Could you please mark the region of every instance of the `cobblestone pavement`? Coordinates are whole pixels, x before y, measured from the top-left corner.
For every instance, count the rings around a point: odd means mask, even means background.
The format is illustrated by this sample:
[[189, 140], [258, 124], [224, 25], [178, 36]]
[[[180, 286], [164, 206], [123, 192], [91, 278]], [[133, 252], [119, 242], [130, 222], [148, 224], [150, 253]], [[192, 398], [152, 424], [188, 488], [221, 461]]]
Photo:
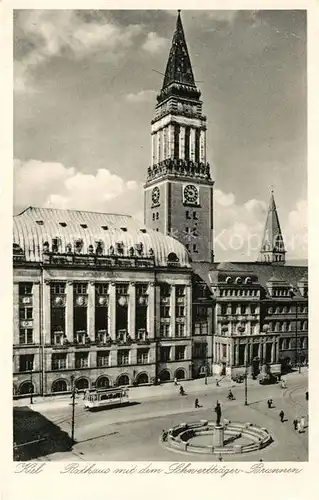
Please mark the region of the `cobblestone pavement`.
[[[118, 461], [157, 461], [216, 461], [217, 457], [210, 455], [185, 454], [166, 449], [161, 444], [159, 438], [163, 429], [167, 429], [181, 422], [190, 422], [202, 419], [214, 419], [213, 407], [218, 399], [221, 403], [224, 417], [233, 421], [247, 421], [267, 428], [273, 436], [274, 443], [257, 453], [224, 457], [224, 461], [257, 461], [261, 459], [265, 461], [308, 461], [308, 428], [302, 435], [293, 429], [292, 420], [296, 417], [307, 416], [308, 406], [305, 400], [305, 392], [307, 388], [307, 373], [285, 377], [288, 382], [288, 387], [285, 391], [277, 385], [269, 386], [261, 386], [257, 384], [250, 384], [248, 391], [248, 406], [244, 406], [244, 389], [242, 384], [236, 386], [233, 390], [237, 400], [231, 402], [226, 399], [227, 387], [217, 388], [212, 384], [197, 392], [189, 391], [187, 396], [181, 397], [175, 391], [167, 392], [166, 397], [142, 399], [132, 406], [100, 411], [95, 413], [84, 411], [79, 400], [76, 410], [75, 444], [71, 452], [58, 453], [42, 458], [42, 460], [60, 461]], [[40, 404], [33, 409], [40, 412], [66, 432], [70, 432], [71, 409], [69, 398], [67, 406], [46, 405], [43, 409]], [[194, 394], [199, 397], [201, 408], [194, 410]], [[269, 410], [265, 401], [271, 397], [276, 407]], [[287, 421], [280, 423], [279, 412], [283, 408]]]

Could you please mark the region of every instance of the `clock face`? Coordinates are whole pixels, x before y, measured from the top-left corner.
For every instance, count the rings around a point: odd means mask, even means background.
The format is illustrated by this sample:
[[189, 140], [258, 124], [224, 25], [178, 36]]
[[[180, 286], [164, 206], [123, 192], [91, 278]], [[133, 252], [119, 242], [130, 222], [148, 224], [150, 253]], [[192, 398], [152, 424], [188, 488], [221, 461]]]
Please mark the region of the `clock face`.
[[184, 197], [185, 201], [193, 204], [198, 203], [199, 194], [198, 189], [195, 185], [186, 185], [184, 188]]
[[158, 187], [155, 187], [152, 191], [152, 201], [155, 205], [156, 204], [159, 202], [160, 196], [160, 191]]

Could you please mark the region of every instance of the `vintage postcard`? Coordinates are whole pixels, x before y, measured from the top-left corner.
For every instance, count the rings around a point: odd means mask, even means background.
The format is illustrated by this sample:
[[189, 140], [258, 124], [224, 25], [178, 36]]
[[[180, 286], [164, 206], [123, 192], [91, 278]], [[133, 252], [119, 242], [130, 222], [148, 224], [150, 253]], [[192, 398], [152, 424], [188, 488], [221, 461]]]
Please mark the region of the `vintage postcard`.
[[264, 481], [263, 493], [279, 498], [282, 490], [268, 491], [266, 478], [280, 478], [291, 499], [309, 476], [310, 460], [309, 374], [312, 369], [310, 348], [315, 340], [311, 334], [308, 258], [308, 169], [312, 129], [308, 126], [311, 90], [311, 32], [316, 37], [317, 6], [307, 2], [215, 2], [143, 5], [125, 2], [6, 3], [3, 8], [5, 60], [12, 64], [13, 84], [6, 97], [13, 101], [12, 178], [13, 196], [3, 213], [9, 219], [8, 272], [10, 283], [8, 357], [13, 356], [8, 378], [12, 433], [8, 435], [11, 467], [5, 498], [15, 498], [25, 483], [25, 498], [35, 498], [31, 485], [42, 484], [36, 495], [47, 492], [45, 477], [52, 477], [58, 490], [64, 483], [79, 496], [91, 494], [87, 477], [112, 490], [123, 482], [123, 498], [138, 481], [182, 480], [194, 476], [188, 495], [201, 494], [203, 484], [211, 485], [231, 477], [253, 493], [253, 483]]

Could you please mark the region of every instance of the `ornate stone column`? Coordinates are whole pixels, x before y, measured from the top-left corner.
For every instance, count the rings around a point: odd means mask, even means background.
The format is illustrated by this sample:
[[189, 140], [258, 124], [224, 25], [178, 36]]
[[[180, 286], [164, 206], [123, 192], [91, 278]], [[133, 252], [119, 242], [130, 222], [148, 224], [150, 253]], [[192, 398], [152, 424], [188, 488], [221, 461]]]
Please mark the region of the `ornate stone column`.
[[162, 131], [160, 130], [158, 130], [156, 135], [157, 141], [157, 162], [155, 163], [159, 163], [161, 160], [161, 156], [162, 138]]
[[[46, 280], [44, 281], [43, 292], [43, 336], [44, 344], [51, 344], [51, 313], [50, 290], [50, 282]], [[68, 318], [67, 314], [66, 313], [66, 318]], [[72, 313], [72, 317], [73, 319], [73, 315]]]
[[236, 347], [235, 354], [236, 352], [235, 361], [235, 366], [238, 366], [239, 364], [239, 339], [236, 339]]
[[108, 317], [108, 332], [112, 340], [116, 340], [116, 290], [115, 283], [111, 281], [109, 288], [109, 296]]
[[20, 324], [19, 313], [19, 305], [20, 301], [19, 292], [19, 283], [14, 283], [13, 286], [13, 344], [15, 345], [19, 345], [19, 328]]
[[200, 162], [205, 163], [206, 161], [206, 133], [205, 129], [202, 129], [200, 132]]
[[129, 286], [129, 290], [128, 291], [129, 295], [128, 302], [128, 332], [130, 336], [134, 339], [135, 339], [136, 335], [136, 324], [135, 320], [136, 316], [136, 294], [135, 283], [131, 282]]
[[173, 158], [174, 156], [174, 125], [172, 124], [171, 123], [168, 127], [168, 156], [169, 158]]
[[154, 288], [155, 288], [154, 293], [155, 291], [155, 337], [159, 339], [160, 337], [160, 287], [157, 283]]
[[190, 130], [190, 138], [189, 142], [190, 152], [189, 156], [191, 161], [195, 162], [195, 143], [196, 129], [192, 128]]
[[33, 341], [35, 344], [39, 344], [41, 339], [40, 334], [40, 314], [42, 314], [42, 311], [40, 311], [40, 283], [38, 282], [34, 282], [33, 285], [33, 337]]
[[185, 128], [184, 126], [180, 126], [179, 145], [179, 158], [181, 159], [185, 159]]
[[87, 320], [88, 324], [87, 325], [87, 329], [88, 335], [91, 341], [95, 341], [95, 283], [93, 282], [89, 282], [88, 287], [88, 297]]
[[185, 289], [185, 298], [186, 302], [185, 307], [185, 316], [186, 336], [191, 338], [192, 334], [192, 289], [190, 284], [186, 284]]
[[154, 329], [155, 321], [155, 286], [154, 282], [150, 282], [148, 288], [148, 296], [147, 317], [147, 330], [149, 338], [149, 339], [153, 339], [155, 336], [155, 327]]
[[74, 336], [74, 296], [73, 283], [72, 281], [68, 281], [66, 285], [66, 335], [69, 342], [73, 342]]
[[153, 166], [156, 162], [156, 134], [152, 132], [151, 139], [151, 154], [152, 164]]
[[171, 285], [170, 305], [170, 321], [171, 329], [170, 327], [171, 337], [175, 337], [176, 321], [176, 290], [175, 285]]

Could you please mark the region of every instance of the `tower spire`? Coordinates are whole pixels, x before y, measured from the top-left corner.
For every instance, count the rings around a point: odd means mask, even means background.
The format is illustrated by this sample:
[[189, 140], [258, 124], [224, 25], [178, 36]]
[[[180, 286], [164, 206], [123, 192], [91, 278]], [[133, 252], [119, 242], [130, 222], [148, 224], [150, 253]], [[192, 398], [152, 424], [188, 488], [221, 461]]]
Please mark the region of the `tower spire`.
[[269, 207], [265, 225], [259, 260], [265, 262], [283, 264], [285, 263], [285, 248], [281, 230], [275, 201], [273, 188], [272, 187], [270, 198]]
[[178, 92], [180, 95], [181, 89], [187, 96], [199, 99], [200, 93], [196, 87], [194, 76], [190, 59], [181, 18], [180, 11], [179, 9], [178, 12], [175, 31], [173, 36], [172, 43], [167, 64], [161, 92], [158, 98], [158, 102], [160, 102], [167, 97]]

